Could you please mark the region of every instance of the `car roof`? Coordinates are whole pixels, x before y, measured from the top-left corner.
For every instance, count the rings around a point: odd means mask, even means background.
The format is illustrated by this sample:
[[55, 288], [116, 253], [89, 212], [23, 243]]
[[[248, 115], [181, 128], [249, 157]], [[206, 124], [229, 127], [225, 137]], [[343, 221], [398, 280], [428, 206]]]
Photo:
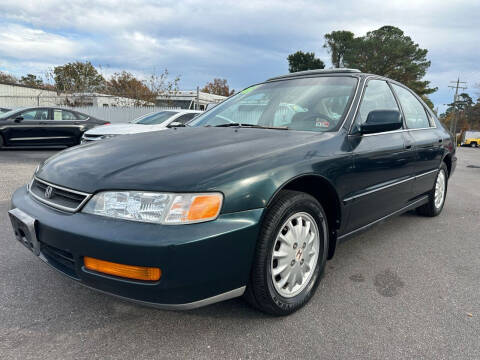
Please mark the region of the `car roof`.
[[266, 81], [273, 81], [282, 79], [295, 78], [299, 77], [316, 75], [337, 74], [364, 74], [360, 70], [356, 69], [344, 68], [336, 68], [332, 69], [320, 69], [310, 70], [295, 72], [270, 78]]

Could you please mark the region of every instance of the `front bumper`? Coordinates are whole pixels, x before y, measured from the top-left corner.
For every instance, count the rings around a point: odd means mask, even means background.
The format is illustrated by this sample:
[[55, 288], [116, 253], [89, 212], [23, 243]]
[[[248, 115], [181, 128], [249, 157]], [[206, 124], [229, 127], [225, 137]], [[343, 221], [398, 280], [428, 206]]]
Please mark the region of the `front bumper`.
[[[168, 226], [112, 219], [83, 213], [65, 213], [39, 203], [28, 194], [26, 187], [22, 187], [15, 192], [12, 198], [12, 208], [19, 210], [35, 220], [34, 231], [39, 244], [39, 258], [71, 278], [87, 286], [113, 295], [166, 309], [188, 309], [242, 295], [248, 279], [263, 209], [258, 209], [222, 215], [215, 221], [197, 224]], [[83, 266], [83, 256], [88, 256], [108, 261], [131, 265], [158, 267], [162, 268], [162, 277], [157, 283], [146, 282], [121, 278], [93, 272]]]

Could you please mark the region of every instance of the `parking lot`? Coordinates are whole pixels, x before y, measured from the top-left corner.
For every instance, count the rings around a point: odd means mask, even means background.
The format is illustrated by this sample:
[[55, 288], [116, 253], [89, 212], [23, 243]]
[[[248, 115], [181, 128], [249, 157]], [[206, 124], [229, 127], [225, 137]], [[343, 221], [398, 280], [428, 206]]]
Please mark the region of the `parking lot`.
[[144, 359], [158, 358], [233, 359], [300, 359], [304, 358], [363, 359], [480, 359], [480, 149], [459, 148], [457, 169], [449, 184], [447, 200], [443, 213], [435, 218], [420, 217], [411, 212], [386, 221], [340, 245], [334, 259], [328, 262], [324, 278], [312, 300], [301, 310], [288, 317], [274, 318], [250, 309], [240, 298], [187, 312], [166, 312], [125, 302], [80, 286], [45, 265], [14, 240], [7, 214], [11, 193], [29, 180], [38, 163], [56, 152], [52, 151], [0, 151], [0, 359], [50, 358], [65, 359], [119, 358]]

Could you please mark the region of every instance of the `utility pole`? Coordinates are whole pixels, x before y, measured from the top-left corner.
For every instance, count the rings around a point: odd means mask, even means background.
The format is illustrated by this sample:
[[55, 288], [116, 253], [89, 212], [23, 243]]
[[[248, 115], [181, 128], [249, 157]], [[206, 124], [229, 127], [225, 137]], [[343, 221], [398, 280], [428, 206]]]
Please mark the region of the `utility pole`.
[[467, 89], [467, 87], [465, 86], [460, 86], [460, 84], [466, 84], [466, 82], [460, 81], [458, 76], [457, 81], [452, 81], [449, 83], [453, 83], [457, 85], [453, 86], [453, 85], [447, 87], [453, 88], [455, 89], [454, 102], [453, 101], [454, 111], [454, 118], [450, 125], [450, 130], [454, 136], [455, 140], [455, 147], [457, 144], [456, 130], [458, 115], [457, 103], [458, 93], [458, 89]]
[[196, 91], [196, 109], [194, 110], [198, 110], [200, 109], [199, 102], [199, 86], [197, 86]]

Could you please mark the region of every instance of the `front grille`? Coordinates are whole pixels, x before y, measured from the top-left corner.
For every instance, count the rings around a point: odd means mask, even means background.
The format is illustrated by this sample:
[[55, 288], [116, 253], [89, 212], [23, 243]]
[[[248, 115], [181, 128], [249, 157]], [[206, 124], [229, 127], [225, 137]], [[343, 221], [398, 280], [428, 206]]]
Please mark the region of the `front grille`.
[[30, 185], [29, 190], [33, 197], [46, 204], [61, 210], [72, 212], [78, 211], [85, 203], [90, 198], [90, 194], [79, 192], [48, 183], [40, 179], [34, 178]]

